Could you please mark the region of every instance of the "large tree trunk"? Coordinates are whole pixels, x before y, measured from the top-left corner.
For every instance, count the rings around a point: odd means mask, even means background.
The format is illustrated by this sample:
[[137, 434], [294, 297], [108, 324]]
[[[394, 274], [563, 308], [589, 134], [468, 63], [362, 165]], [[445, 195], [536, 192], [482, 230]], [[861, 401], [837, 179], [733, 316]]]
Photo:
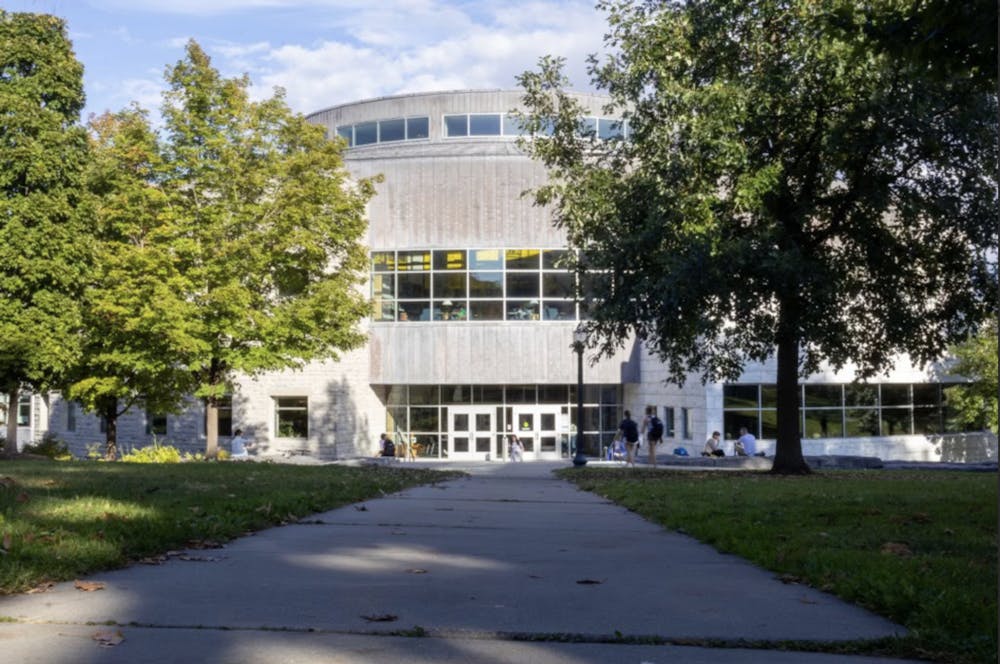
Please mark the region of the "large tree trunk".
[[779, 335], [777, 353], [777, 437], [774, 461], [771, 472], [781, 474], [807, 474], [812, 472], [802, 456], [801, 439], [799, 385], [798, 381], [799, 353], [799, 344], [794, 335]]
[[218, 455], [218, 408], [216, 398], [211, 397], [206, 400], [206, 446], [205, 455], [206, 459], [215, 459]]
[[13, 386], [8, 393], [7, 424], [6, 428], [5, 443], [3, 449], [3, 458], [10, 459], [16, 458], [19, 453], [17, 443], [17, 424], [19, 400], [19, 390], [17, 386]]
[[118, 459], [117, 436], [117, 421], [118, 413], [117, 409], [118, 405], [117, 399], [113, 399], [101, 405], [101, 416], [104, 418], [106, 427], [106, 440], [105, 459], [109, 461], [114, 461]]

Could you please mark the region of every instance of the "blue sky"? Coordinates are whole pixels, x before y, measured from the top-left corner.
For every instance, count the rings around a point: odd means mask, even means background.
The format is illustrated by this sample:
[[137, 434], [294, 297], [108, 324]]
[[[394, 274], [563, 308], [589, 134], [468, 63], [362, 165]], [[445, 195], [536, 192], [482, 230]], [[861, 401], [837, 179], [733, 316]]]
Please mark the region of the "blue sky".
[[398, 93], [467, 88], [515, 88], [514, 75], [533, 67], [543, 53], [567, 58], [567, 71], [576, 90], [591, 89], [584, 64], [587, 54], [600, 51], [607, 26], [605, 16], [594, 8], [594, 0], [509, 0], [505, 2], [422, 0], [2, 0], [4, 10], [54, 14], [66, 19], [77, 58], [84, 64], [87, 105], [84, 115], [122, 109], [133, 101], [154, 112], [159, 106], [165, 67], [180, 60], [187, 40], [194, 38], [212, 58], [214, 66], [228, 77], [248, 73], [253, 83], [252, 94], [259, 98], [270, 96], [275, 85], [285, 88], [291, 108], [304, 114], [344, 102]]

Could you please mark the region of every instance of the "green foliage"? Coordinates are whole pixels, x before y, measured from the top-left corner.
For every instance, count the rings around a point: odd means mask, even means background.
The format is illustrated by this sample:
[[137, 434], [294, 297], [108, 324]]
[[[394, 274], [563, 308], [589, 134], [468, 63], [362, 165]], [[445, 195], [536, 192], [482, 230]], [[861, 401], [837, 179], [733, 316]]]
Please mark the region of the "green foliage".
[[142, 448], [135, 448], [123, 454], [120, 459], [124, 463], [157, 463], [161, 464], [178, 463], [182, 462], [182, 456], [180, 452], [176, 447], [169, 445], [162, 445], [154, 440], [153, 444]]
[[82, 175], [88, 156], [85, 133], [77, 123], [84, 101], [81, 64], [75, 59], [63, 21], [51, 16], [0, 11], [0, 116], [0, 217], [0, 387], [4, 392], [28, 383], [40, 389], [57, 381], [78, 356], [79, 294], [89, 260], [88, 235], [80, 213]]
[[[365, 204], [374, 192], [371, 180], [352, 180], [343, 165], [340, 142], [326, 140], [324, 131], [288, 109], [281, 91], [261, 102], [250, 101], [247, 78], [222, 79], [200, 47], [191, 41], [184, 59], [167, 69], [163, 109], [164, 127], [158, 138], [149, 130], [141, 113], [131, 112], [109, 118], [108, 131], [95, 126], [95, 134], [109, 160], [95, 181], [107, 187], [103, 198], [108, 226], [129, 249], [117, 260], [107, 255], [109, 285], [119, 276], [129, 283], [133, 269], [145, 280], [130, 304], [107, 292], [104, 316], [124, 307], [123, 323], [137, 322], [142, 332], [139, 341], [161, 334], [170, 349], [163, 366], [146, 372], [150, 379], [156, 371], [182, 365], [195, 378], [194, 393], [212, 403], [229, 389], [234, 373], [245, 375], [300, 366], [314, 359], [333, 358], [365, 341], [357, 326], [370, 310], [360, 287], [367, 275]], [[217, 441], [215, 421], [209, 421], [206, 455], [215, 457]], [[115, 171], [122, 163], [131, 169], [127, 177]], [[133, 358], [122, 357], [122, 367], [134, 362]]]
[[71, 454], [70, 454], [66, 443], [53, 433], [47, 432], [39, 442], [25, 445], [21, 452], [44, 456], [56, 460], [64, 461], [73, 459]]
[[454, 477], [456, 473], [386, 467], [356, 468], [326, 466], [316, 467], [247, 463], [158, 464], [73, 462], [56, 464], [42, 461], [29, 464], [0, 461], [0, 513], [3, 517], [2, 534], [9, 537], [10, 549], [0, 559], [0, 594], [23, 592], [46, 581], [63, 581], [201, 543], [222, 542], [254, 530], [290, 522], [315, 513], [415, 486]]
[[996, 662], [997, 653], [997, 481], [995, 473], [928, 471], [824, 472], [809, 480], [756, 473], [680, 472], [614, 472], [587, 469], [565, 472], [561, 475], [650, 519], [780, 574], [787, 581], [806, 583], [874, 611], [912, 630], [897, 646], [896, 656], [928, 658], [944, 662]]
[[955, 373], [968, 378], [971, 382], [967, 386], [948, 388], [946, 392], [949, 409], [955, 411], [961, 421], [970, 426], [984, 426], [995, 433], [998, 431], [998, 396], [1000, 389], [998, 382], [998, 329], [997, 320], [995, 316], [984, 324], [978, 333], [964, 342], [953, 347], [950, 353], [958, 360], [950, 369]]
[[599, 2], [609, 14], [608, 59], [591, 61], [592, 80], [613, 99], [607, 111], [628, 119], [629, 141], [594, 141], [579, 135], [580, 104], [565, 94], [561, 60], [549, 58], [520, 78], [532, 129], [554, 122], [555, 134], [523, 141], [526, 150], [548, 167], [552, 181], [536, 192], [536, 201], [553, 207], [555, 220], [587, 260], [575, 267], [583, 273], [594, 343], [606, 354], [637, 336], [664, 362], [677, 383], [693, 372], [712, 380], [737, 378], [747, 362], [777, 357], [779, 418], [776, 463], [802, 464], [796, 383], [826, 361], [836, 369], [852, 362], [861, 378], [881, 374], [901, 352], [921, 363], [931, 362], [993, 310], [997, 267], [987, 260], [997, 243], [997, 103], [993, 79], [955, 57], [953, 74], [943, 78], [920, 57], [889, 47], [887, 36], [905, 11], [900, 4], [761, 0], [697, 0], [683, 3], [625, 0]]

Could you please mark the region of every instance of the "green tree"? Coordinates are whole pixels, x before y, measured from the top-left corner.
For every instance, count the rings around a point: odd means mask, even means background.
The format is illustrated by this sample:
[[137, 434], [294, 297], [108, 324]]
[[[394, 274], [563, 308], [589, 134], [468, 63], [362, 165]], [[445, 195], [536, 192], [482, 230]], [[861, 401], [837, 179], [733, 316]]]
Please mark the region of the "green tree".
[[156, 412], [176, 412], [194, 386], [190, 366], [191, 358], [206, 348], [197, 335], [200, 327], [195, 306], [184, 298], [191, 289], [175, 264], [171, 243], [174, 229], [170, 227], [166, 196], [159, 184], [163, 166], [158, 142], [143, 111], [134, 108], [115, 114], [105, 114], [90, 121], [92, 162], [86, 173], [95, 262], [83, 298], [84, 337], [81, 361], [75, 366], [68, 396], [102, 417], [106, 425], [106, 457], [112, 459], [117, 455], [117, 418], [135, 404]]
[[16, 418], [19, 391], [26, 386], [41, 390], [55, 384], [78, 356], [80, 319], [78, 296], [89, 264], [87, 234], [78, 210], [82, 189], [82, 174], [88, 158], [86, 134], [78, 119], [84, 103], [81, 65], [75, 58], [63, 21], [51, 16], [8, 12], [0, 10], [0, 387], [8, 396], [8, 421], [6, 455], [15, 454]]
[[949, 408], [955, 411], [962, 422], [967, 425], [983, 426], [997, 434], [998, 428], [998, 394], [1000, 390], [998, 383], [998, 329], [997, 316], [987, 321], [976, 334], [965, 341], [954, 346], [949, 353], [956, 358], [956, 363], [949, 367], [950, 372], [958, 374], [969, 379], [970, 384], [960, 387], [950, 387], [946, 391]]
[[774, 472], [809, 473], [801, 450], [798, 380], [827, 362], [836, 369], [852, 361], [863, 379], [883, 373], [901, 352], [924, 364], [937, 359], [948, 344], [962, 338], [993, 309], [997, 268], [985, 258], [997, 243], [996, 159], [997, 107], [992, 79], [978, 68], [953, 59], [947, 77], [918, 58], [888, 48], [889, 25], [909, 3], [793, 0], [692, 0], [685, 2], [616, 0], [598, 3], [609, 15], [608, 58], [590, 62], [594, 83], [612, 97], [608, 111], [628, 120], [628, 140], [600, 142], [581, 136], [579, 104], [566, 95], [560, 60], [544, 58], [538, 71], [522, 74], [527, 128], [540, 134], [523, 145], [550, 170], [550, 184], [535, 191], [536, 202], [553, 206], [555, 220], [586, 260], [576, 262], [593, 302], [589, 326], [599, 351], [608, 353], [635, 335], [667, 364], [676, 383], [693, 371], [707, 380], [737, 379], [746, 363], [776, 357], [778, 425]]
[[188, 365], [197, 380], [196, 396], [208, 400], [207, 457], [215, 456], [217, 449], [217, 400], [225, 394], [236, 375], [253, 376], [265, 371], [299, 367], [313, 359], [336, 358], [339, 352], [359, 346], [365, 340], [357, 325], [371, 310], [362, 288], [367, 275], [367, 252], [361, 241], [367, 229], [364, 207], [375, 190], [370, 180], [352, 181], [344, 166], [339, 142], [327, 140], [324, 131], [288, 109], [280, 90], [270, 99], [254, 103], [247, 96], [247, 78], [222, 79], [202, 49], [193, 41], [187, 45], [186, 57], [166, 71], [162, 186], [177, 269], [189, 288], [182, 297], [194, 307], [200, 347]]

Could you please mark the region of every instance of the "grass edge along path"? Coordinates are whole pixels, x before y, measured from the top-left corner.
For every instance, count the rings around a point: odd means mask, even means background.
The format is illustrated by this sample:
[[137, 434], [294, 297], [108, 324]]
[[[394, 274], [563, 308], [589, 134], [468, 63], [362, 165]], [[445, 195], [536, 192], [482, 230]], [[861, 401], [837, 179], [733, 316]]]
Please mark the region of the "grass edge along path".
[[807, 584], [875, 612], [908, 628], [908, 637], [852, 644], [853, 653], [915, 658], [959, 664], [997, 662], [997, 474], [954, 471], [825, 471], [804, 477], [785, 477], [758, 472], [714, 472], [637, 469], [566, 469], [557, 474], [671, 530], [687, 534], [726, 553], [732, 553], [773, 572], [784, 582]]
[[312, 466], [259, 463], [196, 462], [173, 464], [26, 461], [0, 462], [0, 594], [24, 592], [93, 573], [123, 567], [135, 562], [153, 562], [168, 551], [185, 548], [211, 548], [253, 531], [294, 522], [317, 513], [424, 484], [440, 482], [461, 475], [455, 472], [376, 465], [357, 467], [330, 465]]

